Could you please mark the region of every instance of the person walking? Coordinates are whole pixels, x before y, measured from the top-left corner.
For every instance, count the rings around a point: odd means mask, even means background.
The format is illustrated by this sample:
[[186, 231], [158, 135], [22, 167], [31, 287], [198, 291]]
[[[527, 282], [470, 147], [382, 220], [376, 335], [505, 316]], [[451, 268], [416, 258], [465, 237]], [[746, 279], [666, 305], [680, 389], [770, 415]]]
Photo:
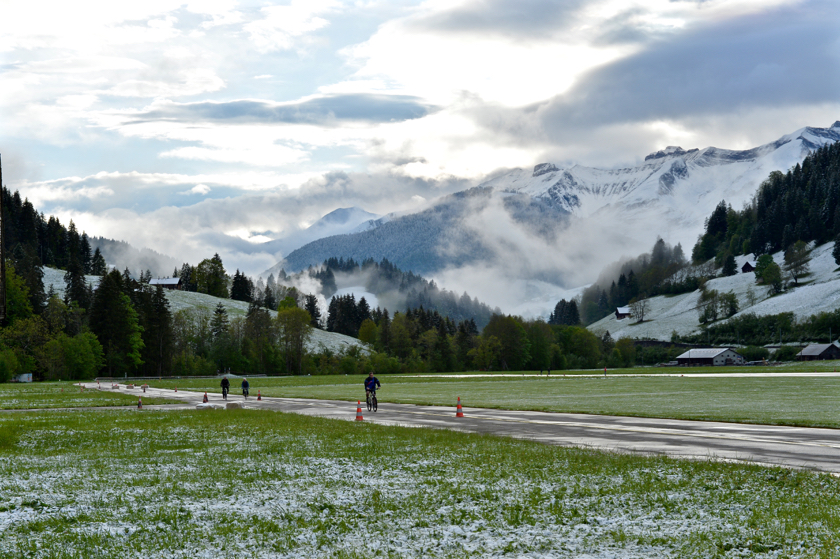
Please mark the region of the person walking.
[[250, 386], [248, 380], [244, 377], [241, 384], [243, 395], [246, 399], [247, 398], [249, 393], [249, 388]]
[[221, 382], [221, 385], [223, 397], [224, 400], [227, 400], [227, 396], [229, 392], [230, 388], [230, 381], [226, 378], [228, 377], [224, 376]]

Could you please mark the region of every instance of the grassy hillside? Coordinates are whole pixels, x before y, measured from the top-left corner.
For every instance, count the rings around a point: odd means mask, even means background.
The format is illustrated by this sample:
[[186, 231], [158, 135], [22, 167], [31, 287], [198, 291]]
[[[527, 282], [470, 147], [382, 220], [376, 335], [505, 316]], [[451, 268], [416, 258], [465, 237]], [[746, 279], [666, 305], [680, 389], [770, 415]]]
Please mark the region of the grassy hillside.
[[[245, 316], [249, 307], [247, 302], [219, 298], [201, 293], [171, 290], [167, 290], [166, 293], [172, 313], [182, 310], [195, 310], [201, 312], [212, 313], [216, 306], [220, 303], [225, 307], [230, 318]], [[338, 352], [353, 346], [365, 347], [356, 339], [345, 335], [318, 330], [314, 330], [307, 347], [307, 351], [320, 352], [322, 347], [334, 352]], [[44, 280], [45, 290], [49, 291], [51, 285], [57, 294], [63, 297], [65, 287], [64, 280], [64, 271], [44, 267]], [[100, 278], [96, 276], [85, 276], [89, 282], [96, 286]], [[269, 311], [273, 317], [277, 314], [273, 311]]]
[[[800, 287], [790, 288], [781, 294], [770, 297], [766, 286], [756, 284], [754, 273], [740, 273], [742, 265], [748, 261], [755, 263], [753, 254], [735, 257], [739, 272], [733, 276], [717, 278], [709, 281], [707, 287], [723, 293], [731, 291], [737, 296], [740, 308], [739, 314], [752, 313], [759, 316], [793, 312], [799, 320], [817, 313], [836, 310], [840, 298], [840, 275], [832, 255], [833, 243], [826, 243], [813, 249], [809, 275], [800, 282]], [[644, 323], [639, 324], [633, 319], [616, 320], [614, 313], [587, 327], [599, 336], [608, 331], [614, 340], [623, 337], [669, 340], [674, 331], [681, 335], [687, 335], [700, 331], [697, 303], [700, 290], [676, 296], [658, 296], [649, 299], [650, 306]], [[780, 252], [773, 255], [774, 261], [784, 267], [784, 254]], [[757, 302], [751, 306], [748, 295], [751, 289]]]

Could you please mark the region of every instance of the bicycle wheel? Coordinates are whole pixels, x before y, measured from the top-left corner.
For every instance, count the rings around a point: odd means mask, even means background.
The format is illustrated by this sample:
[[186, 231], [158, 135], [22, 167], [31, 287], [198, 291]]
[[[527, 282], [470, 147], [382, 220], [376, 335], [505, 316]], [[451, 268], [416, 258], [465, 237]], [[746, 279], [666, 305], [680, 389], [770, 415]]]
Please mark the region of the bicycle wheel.
[[370, 411], [372, 410], [372, 399], [370, 394], [368, 393], [366, 398], [367, 410]]
[[374, 393], [371, 398], [372, 412], [376, 412], [378, 408], [378, 401], [376, 396]]

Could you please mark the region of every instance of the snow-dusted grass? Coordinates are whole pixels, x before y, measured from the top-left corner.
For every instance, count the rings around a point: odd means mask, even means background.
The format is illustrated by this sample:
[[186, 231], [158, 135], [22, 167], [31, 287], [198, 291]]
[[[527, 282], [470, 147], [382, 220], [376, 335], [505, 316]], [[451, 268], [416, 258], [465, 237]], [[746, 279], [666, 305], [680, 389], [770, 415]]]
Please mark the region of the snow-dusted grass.
[[[228, 299], [223, 299], [200, 293], [174, 290], [165, 291], [172, 313], [182, 310], [190, 310], [212, 314], [219, 303], [224, 306], [230, 318], [246, 316], [249, 304], [245, 302]], [[356, 339], [342, 334], [327, 332], [320, 330], [313, 330], [313, 334], [307, 345], [307, 350], [311, 352], [321, 352], [325, 349], [337, 353], [347, 350], [355, 346], [362, 348], [365, 352], [369, 351], [363, 343]], [[44, 267], [44, 279], [45, 289], [49, 290], [50, 284], [60, 297], [63, 297], [65, 288], [64, 277], [64, 271]], [[101, 278], [97, 276], [85, 276], [88, 282], [96, 286]], [[269, 311], [272, 316], [276, 315], [276, 311]]]
[[[378, 393], [380, 402], [405, 403], [427, 405], [454, 406], [458, 397], [467, 407], [616, 415], [788, 425], [840, 427], [840, 377], [727, 377], [723, 378], [615, 375], [611, 371], [607, 377], [567, 376], [555, 372], [550, 379], [536, 377], [460, 378], [422, 378], [407, 376], [381, 376], [382, 387]], [[263, 396], [329, 399], [350, 401], [364, 399], [362, 376], [319, 376], [314, 377], [250, 378], [252, 394], [259, 390]], [[220, 393], [218, 379], [181, 379], [176, 381], [149, 381], [150, 386]], [[702, 369], [720, 373], [723, 367]], [[745, 373], [746, 367], [728, 369]], [[691, 368], [691, 372], [701, 372], [700, 368]]]
[[[713, 279], [707, 283], [708, 288], [724, 293], [731, 291], [739, 298], [740, 314], [752, 313], [761, 316], [793, 312], [799, 320], [820, 312], [834, 311], [840, 304], [840, 273], [836, 272], [837, 266], [831, 254], [834, 243], [827, 243], [813, 249], [809, 276], [800, 280], [800, 287], [790, 287], [782, 294], [770, 297], [766, 286], [756, 284], [754, 273], [741, 273], [740, 269], [747, 260], [755, 264], [754, 255], [735, 257], [739, 273], [733, 276]], [[700, 291], [674, 296], [658, 296], [649, 299], [650, 307], [643, 323], [636, 323], [634, 319], [616, 320], [614, 313], [589, 326], [590, 330], [599, 335], [609, 331], [614, 340], [622, 337], [670, 340], [673, 331], [681, 335], [688, 335], [700, 330], [697, 302]], [[784, 254], [780, 252], [773, 255], [774, 261], [784, 267]], [[751, 307], [747, 294], [751, 288], [758, 301]]]
[[144, 404], [148, 405], [152, 404], [179, 403], [173, 400], [145, 398], [143, 393], [139, 386], [134, 390], [125, 391], [97, 390], [81, 390], [79, 386], [68, 382], [54, 382], [40, 383], [0, 383], [0, 409], [37, 409], [91, 407], [124, 406], [136, 404], [138, 397], [143, 397]]
[[370, 425], [257, 411], [107, 412], [0, 415], [0, 557], [62, 558], [219, 557], [523, 557], [824, 557], [840, 555], [840, 481], [832, 476], [774, 468], [603, 453], [463, 433]]

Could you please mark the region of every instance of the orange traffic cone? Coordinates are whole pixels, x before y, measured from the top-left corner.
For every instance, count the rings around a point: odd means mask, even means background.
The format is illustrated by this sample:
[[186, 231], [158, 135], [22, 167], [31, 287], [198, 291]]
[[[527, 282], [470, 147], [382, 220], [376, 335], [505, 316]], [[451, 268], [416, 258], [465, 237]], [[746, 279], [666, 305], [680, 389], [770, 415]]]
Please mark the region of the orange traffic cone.
[[363, 419], [360, 401], [358, 401], [358, 405], [356, 413], [356, 416], [355, 420], [358, 421], [363, 421]]
[[258, 396], [257, 400], [260, 401], [261, 401], [261, 392], [262, 391], [258, 390]]
[[206, 391], [203, 397], [203, 403], [208, 403], [208, 396]]
[[460, 399], [460, 397], [458, 397], [457, 407], [456, 412], [456, 417], [464, 417], [464, 415]]
[[175, 392], [179, 391], [177, 390], [177, 386], [175, 386], [174, 391]]
[[138, 398], [138, 402], [137, 407], [138, 409], [142, 409], [142, 398]]

